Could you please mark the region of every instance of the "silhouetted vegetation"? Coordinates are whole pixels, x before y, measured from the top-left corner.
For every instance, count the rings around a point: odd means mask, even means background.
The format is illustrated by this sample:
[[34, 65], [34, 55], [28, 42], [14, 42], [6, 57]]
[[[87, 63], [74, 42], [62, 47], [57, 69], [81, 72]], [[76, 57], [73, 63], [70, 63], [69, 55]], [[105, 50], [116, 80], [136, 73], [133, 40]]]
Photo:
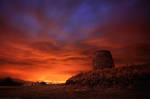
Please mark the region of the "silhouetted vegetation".
[[44, 81], [38, 83], [41, 85], [47, 85], [46, 82], [42, 82]]
[[13, 79], [9, 77], [1, 79], [0, 80], [0, 86], [19, 86], [23, 85], [23, 82], [22, 82], [18, 80]]

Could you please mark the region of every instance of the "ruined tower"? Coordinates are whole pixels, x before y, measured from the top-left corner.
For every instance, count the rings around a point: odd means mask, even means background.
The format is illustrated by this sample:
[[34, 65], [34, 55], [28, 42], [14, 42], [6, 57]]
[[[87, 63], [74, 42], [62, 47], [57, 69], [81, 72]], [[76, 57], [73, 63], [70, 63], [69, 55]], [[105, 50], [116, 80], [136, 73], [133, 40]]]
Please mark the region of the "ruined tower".
[[96, 51], [96, 52], [93, 59], [93, 66], [94, 64], [93, 69], [95, 70], [107, 68], [111, 68], [114, 67], [114, 62], [111, 54], [110, 51], [104, 50], [100, 50]]

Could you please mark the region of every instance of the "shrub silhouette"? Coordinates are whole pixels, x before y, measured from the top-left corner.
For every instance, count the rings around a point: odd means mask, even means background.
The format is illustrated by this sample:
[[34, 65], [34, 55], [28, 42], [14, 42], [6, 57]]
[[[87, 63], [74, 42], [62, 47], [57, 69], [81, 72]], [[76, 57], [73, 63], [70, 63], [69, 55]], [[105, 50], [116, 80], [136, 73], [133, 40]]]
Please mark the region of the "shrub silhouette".
[[46, 82], [42, 82], [44, 81], [38, 83], [41, 85], [47, 85]]
[[15, 80], [9, 77], [5, 78], [0, 80], [0, 85], [3, 86], [18, 86], [23, 85], [23, 82]]

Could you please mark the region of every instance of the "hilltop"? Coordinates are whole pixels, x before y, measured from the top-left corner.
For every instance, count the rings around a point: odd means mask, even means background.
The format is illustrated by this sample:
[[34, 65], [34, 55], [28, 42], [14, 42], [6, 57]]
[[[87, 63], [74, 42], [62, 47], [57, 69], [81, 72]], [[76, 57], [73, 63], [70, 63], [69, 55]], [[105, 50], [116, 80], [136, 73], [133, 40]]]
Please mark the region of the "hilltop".
[[149, 87], [150, 89], [150, 84], [149, 86], [150, 80], [150, 64], [145, 64], [141, 65], [137, 65], [125, 67], [113, 68], [108, 68], [100, 70], [93, 70], [88, 72], [80, 73], [72, 77], [66, 81], [66, 85], [86, 86], [91, 87], [98, 87], [109, 88], [113, 88], [136, 87]]

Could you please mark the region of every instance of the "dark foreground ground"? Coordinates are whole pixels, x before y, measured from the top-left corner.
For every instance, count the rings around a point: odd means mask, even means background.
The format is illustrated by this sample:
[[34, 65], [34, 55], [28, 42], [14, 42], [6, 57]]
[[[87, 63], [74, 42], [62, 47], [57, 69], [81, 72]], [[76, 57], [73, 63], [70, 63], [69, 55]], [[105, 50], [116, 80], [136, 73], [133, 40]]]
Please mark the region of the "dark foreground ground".
[[88, 88], [84, 87], [80, 88], [70, 86], [60, 85], [39, 85], [35, 86], [0, 86], [0, 99], [150, 99], [150, 90], [148, 89], [133, 89], [127, 88], [129, 89], [117, 88], [102, 88], [104, 89], [98, 88]]

